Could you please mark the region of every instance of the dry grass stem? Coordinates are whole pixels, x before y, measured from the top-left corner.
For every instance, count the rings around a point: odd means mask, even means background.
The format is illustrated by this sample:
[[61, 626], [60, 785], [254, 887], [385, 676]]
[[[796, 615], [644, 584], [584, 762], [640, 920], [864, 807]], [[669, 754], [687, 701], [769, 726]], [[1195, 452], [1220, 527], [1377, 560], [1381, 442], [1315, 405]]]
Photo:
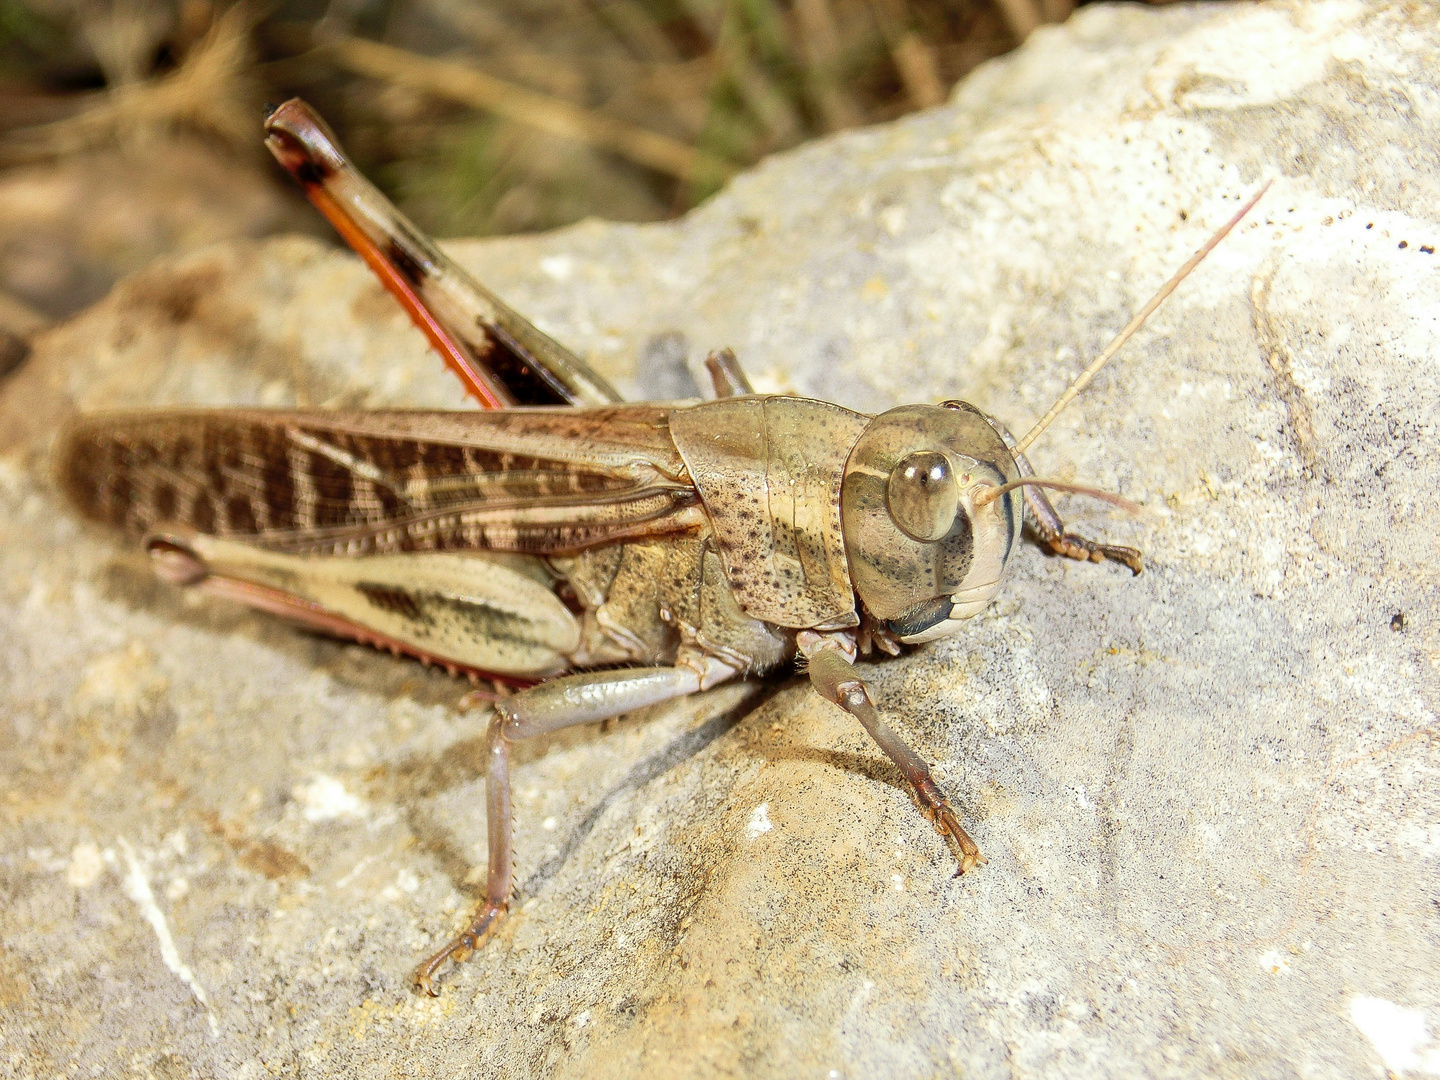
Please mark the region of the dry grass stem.
[[80, 22], [80, 35], [89, 47], [104, 73], [109, 87], [115, 87], [139, 83], [146, 78], [154, 50], [169, 28], [170, 14], [166, 5], [147, 3], [142, 0], [115, 0], [107, 9], [96, 4], [89, 9], [89, 15]]
[[327, 41], [322, 50], [338, 65], [354, 73], [383, 80], [463, 104], [548, 133], [614, 152], [632, 161], [683, 180], [700, 170], [728, 177], [738, 170], [732, 164], [664, 135], [645, 130], [582, 107], [494, 77], [457, 62], [433, 59], [410, 51], [352, 36]]
[[918, 34], [907, 32], [892, 48], [892, 58], [904, 84], [910, 101], [915, 108], [920, 109], [938, 106], [945, 101], [947, 92], [934, 52]]
[[860, 126], [864, 121], [863, 113], [854, 99], [843, 87], [840, 80], [840, 67], [842, 56], [841, 38], [828, 0], [796, 0], [794, 11], [798, 21], [807, 70], [806, 90], [826, 129], [831, 131]]
[[762, 67], [750, 57], [744, 37], [733, 13], [727, 12], [715, 48], [721, 70], [745, 106], [764, 128], [772, 146], [787, 146], [799, 141], [804, 135], [804, 123], [787, 97], [775, 85]]
[[[19, 36], [9, 43], [23, 76], [0, 88], [0, 163], [52, 158], [109, 145], [150, 147], [167, 129], [210, 133], [250, 153], [260, 101], [305, 95], [323, 110], [361, 167], [431, 231], [486, 233], [552, 228], [589, 215], [635, 221], [672, 217], [710, 196], [741, 167], [830, 131], [884, 121], [944, 102], [950, 86], [975, 66], [1012, 46], [1016, 35], [993, 0], [528, 0], [523, 6], [503, 0], [331, 0], [322, 4], [235, 0], [0, 0]], [[1028, 27], [1066, 13], [1075, 0], [1006, 0]]]
[[638, 60], [655, 63], [676, 63], [682, 60], [681, 54], [663, 31], [636, 0], [610, 0], [595, 4], [596, 14], [624, 43]]
[[1023, 42], [1044, 21], [1041, 9], [1035, 0], [995, 0], [996, 6], [1000, 11], [1017, 42]]
[[630, 84], [637, 97], [654, 101], [664, 102], [672, 114], [689, 130], [697, 134], [703, 129], [708, 111], [706, 99], [715, 80], [717, 68], [716, 58], [713, 53], [688, 61], [650, 65]]
[[40, 159], [74, 153], [117, 142], [141, 144], [178, 127], [189, 127], [217, 136], [248, 152], [253, 151], [257, 109], [250, 81], [251, 58], [249, 35], [253, 16], [240, 4], [227, 10], [174, 71], [161, 77], [120, 84], [94, 95], [76, 115], [34, 127], [15, 129], [0, 147], [0, 159], [11, 162]]
[[888, 46], [891, 58], [912, 106], [918, 110], [943, 104], [947, 89], [934, 51], [918, 33], [908, 27], [909, 10], [904, 0], [870, 0], [871, 11]]

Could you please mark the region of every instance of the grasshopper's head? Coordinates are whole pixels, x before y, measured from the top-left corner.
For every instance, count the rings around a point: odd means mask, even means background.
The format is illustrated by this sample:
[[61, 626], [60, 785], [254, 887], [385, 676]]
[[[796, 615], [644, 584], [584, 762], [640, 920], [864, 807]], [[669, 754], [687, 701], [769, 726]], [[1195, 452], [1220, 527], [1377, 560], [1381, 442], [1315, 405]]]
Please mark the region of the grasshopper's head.
[[851, 451], [844, 474], [840, 504], [845, 546], [854, 587], [871, 614], [907, 643], [930, 641], [956, 631], [961, 621], [981, 611], [996, 595], [1021, 535], [1024, 502], [1019, 491], [1010, 491], [988, 501], [976, 496], [1020, 478], [1014, 457], [981, 411], [958, 401], [941, 406], [915, 405], [899, 407], [874, 418]]
[[[961, 402], [900, 407], [875, 417], [853, 447], [844, 471], [840, 505], [845, 549], [854, 588], [870, 613], [904, 642], [919, 643], [954, 633], [960, 621], [981, 611], [996, 595], [1019, 539], [1023, 522], [1023, 498], [1014, 486], [1020, 479], [1016, 459], [1061, 412], [1191, 270], [1233, 229], [1270, 186], [1268, 180], [1244, 206], [1200, 248], [1072, 383], [1028, 433], [1010, 448], [980, 410]], [[1135, 510], [1127, 500], [1066, 482], [1027, 477], [1023, 483], [1092, 495]], [[1098, 551], [1123, 560], [1138, 574], [1139, 552], [1100, 545]]]

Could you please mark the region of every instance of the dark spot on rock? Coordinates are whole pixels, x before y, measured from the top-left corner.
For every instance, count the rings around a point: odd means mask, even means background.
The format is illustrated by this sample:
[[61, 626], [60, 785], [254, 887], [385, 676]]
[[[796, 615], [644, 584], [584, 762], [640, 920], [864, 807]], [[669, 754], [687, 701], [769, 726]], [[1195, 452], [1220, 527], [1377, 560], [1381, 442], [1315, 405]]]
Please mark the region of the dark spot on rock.
[[1405, 626], [1405, 617], [1403, 612], [1397, 612], [1392, 615], [1389, 623], [1390, 629], [1395, 632], [1400, 632], [1404, 630]]
[[1408, 248], [1408, 241], [1403, 240], [1398, 243], [1398, 248], [1402, 250]]
[[204, 300], [219, 291], [222, 274], [217, 266], [199, 266], [175, 274], [160, 269], [138, 275], [128, 282], [126, 287], [134, 309], [150, 311], [171, 324], [178, 325], [191, 321]]
[[1031, 1021], [1046, 1029], [1055, 1029], [1060, 1015], [1060, 1007], [1056, 995], [1046, 993], [1031, 995], [1025, 999], [1025, 1007], [1027, 1015]]
[[311, 869], [299, 856], [272, 841], [248, 837], [238, 823], [224, 820], [213, 811], [204, 811], [201, 815], [207, 831], [223, 840], [238, 856], [240, 864], [272, 880], [288, 876], [308, 877]]
[[241, 849], [238, 861], [244, 866], [263, 875], [272, 881], [287, 876], [308, 876], [311, 870], [298, 856], [277, 844], [267, 840], [251, 841]]

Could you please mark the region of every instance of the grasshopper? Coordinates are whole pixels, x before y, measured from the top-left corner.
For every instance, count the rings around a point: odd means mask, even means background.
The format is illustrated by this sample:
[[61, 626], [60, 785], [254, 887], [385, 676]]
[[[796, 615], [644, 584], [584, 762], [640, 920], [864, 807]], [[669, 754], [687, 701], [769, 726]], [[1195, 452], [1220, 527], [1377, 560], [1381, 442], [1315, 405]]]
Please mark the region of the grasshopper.
[[459, 934], [416, 969], [415, 985], [435, 995], [437, 972], [480, 948], [507, 913], [512, 891], [510, 747], [517, 740], [619, 715], [735, 680], [783, 673], [799, 662], [817, 693], [853, 715], [902, 773], [919, 806], [954, 852], [962, 874], [985, 861], [924, 762], [883, 719], [853, 660], [949, 636], [996, 597], [1027, 524], [1041, 543], [1062, 556], [1141, 568], [1140, 552], [1069, 532], [1042, 489], [1076, 490], [1128, 506], [1120, 497], [1035, 476], [1023, 451], [1260, 196], [1263, 187], [1151, 300], [1023, 439], [965, 401], [902, 406], [872, 417], [805, 397], [756, 395], [728, 349], [708, 356], [714, 400], [627, 404], [598, 374], [483, 288], [389, 204], [349, 163], [321, 119], [298, 98], [275, 109], [266, 120], [267, 146], [400, 302], [483, 409], [465, 412], [200, 410], [103, 413], [79, 417], [60, 439], [57, 477], [81, 515], [140, 536], [161, 579], [270, 612], [310, 629], [374, 645], [497, 684], [488, 729], [487, 821], [488, 869], [485, 897]]

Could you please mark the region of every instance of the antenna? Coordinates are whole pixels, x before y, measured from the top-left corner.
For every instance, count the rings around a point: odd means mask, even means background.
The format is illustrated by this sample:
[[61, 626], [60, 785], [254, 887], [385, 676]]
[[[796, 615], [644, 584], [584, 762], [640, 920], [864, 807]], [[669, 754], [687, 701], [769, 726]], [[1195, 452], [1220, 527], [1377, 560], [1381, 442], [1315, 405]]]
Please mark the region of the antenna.
[[1273, 181], [1267, 181], [1225, 225], [1221, 228], [1170, 278], [1129, 323], [1073, 382], [1049, 410], [1013, 448], [1013, 454], [1021, 454], [1030, 446], [1055, 418], [1090, 382], [1096, 373], [1108, 362], [1180, 283], [1245, 216], [1266, 192]]
[[1034, 486], [1092, 497], [1106, 502], [1132, 513], [1143, 512], [1142, 506], [1117, 494], [1093, 487], [1050, 478], [1028, 476], [999, 486], [983, 485], [972, 501], [974, 506], [983, 507], [1009, 492], [1024, 486]]

